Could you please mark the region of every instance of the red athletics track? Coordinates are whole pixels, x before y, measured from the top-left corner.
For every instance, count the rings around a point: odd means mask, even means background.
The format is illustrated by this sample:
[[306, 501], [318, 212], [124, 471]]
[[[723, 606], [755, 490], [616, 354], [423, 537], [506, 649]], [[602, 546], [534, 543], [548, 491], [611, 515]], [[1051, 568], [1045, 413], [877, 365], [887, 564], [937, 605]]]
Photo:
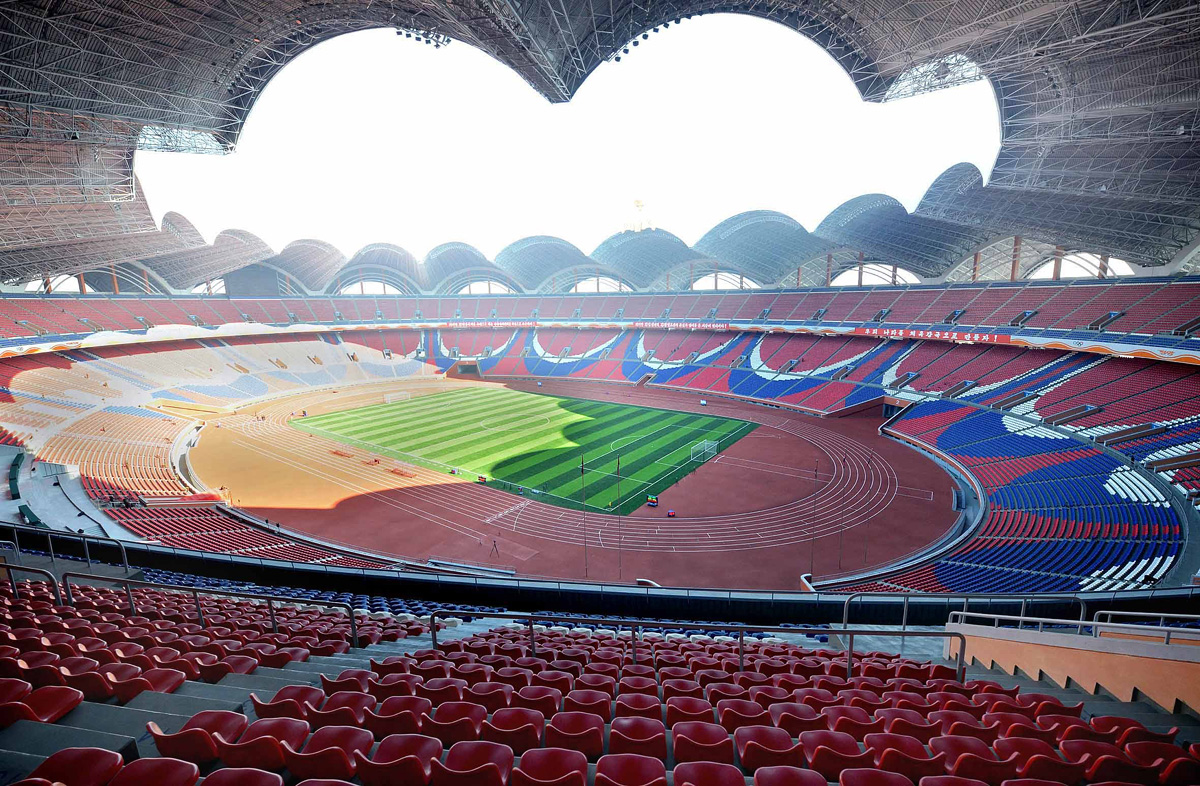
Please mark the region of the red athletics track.
[[[308, 393], [248, 408], [221, 419], [222, 429], [209, 428], [189, 457], [194, 470], [209, 487], [229, 486], [238, 506], [300, 532], [384, 554], [415, 559], [434, 557], [511, 568], [521, 575], [579, 579], [586, 579], [629, 582], [645, 577], [664, 585], [760, 589], [796, 589], [811, 563], [818, 578], [884, 564], [933, 542], [954, 523], [950, 478], [938, 465], [907, 447], [878, 435], [879, 412], [832, 420], [737, 401], [713, 400], [702, 410], [695, 394], [604, 383], [545, 380], [543, 393], [725, 415], [761, 423], [759, 428], [662, 494], [659, 509], [643, 508], [629, 518], [571, 511], [389, 459], [304, 434], [286, 425], [289, 413], [303, 408], [314, 414], [379, 402], [384, 387], [354, 388], [336, 393]], [[537, 391], [533, 382], [511, 380], [509, 388]], [[667, 507], [677, 509], [678, 518], [666, 518]]]

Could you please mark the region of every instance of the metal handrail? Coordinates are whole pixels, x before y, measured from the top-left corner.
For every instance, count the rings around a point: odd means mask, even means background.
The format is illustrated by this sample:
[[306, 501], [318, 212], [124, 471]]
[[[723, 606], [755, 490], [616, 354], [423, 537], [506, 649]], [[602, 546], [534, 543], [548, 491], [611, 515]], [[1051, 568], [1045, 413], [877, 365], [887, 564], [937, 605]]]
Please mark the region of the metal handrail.
[[[92, 540], [115, 544], [121, 552], [121, 565], [126, 571], [130, 570], [127, 552], [124, 543], [119, 539], [103, 536], [59, 530], [38, 528], [9, 522], [4, 522], [0, 527], [14, 530], [15, 533], [24, 532], [47, 537], [50, 548], [50, 554], [52, 561], [54, 558], [53, 543], [52, 537], [64, 537], [78, 539], [83, 542], [86, 560], [90, 568], [92, 562], [87, 541]], [[14, 541], [20, 553], [19, 540], [14, 533]]]
[[74, 605], [70, 579], [89, 579], [100, 582], [121, 584], [125, 587], [131, 615], [137, 615], [137, 610], [131, 588], [133, 586], [146, 587], [176, 592], [191, 594], [194, 600], [198, 621], [201, 626], [207, 627], [200, 600], [201, 595], [233, 597], [266, 602], [273, 632], [279, 632], [275, 611], [275, 603], [290, 603], [344, 609], [349, 619], [353, 647], [359, 648], [358, 628], [353, 607], [347, 603], [311, 600], [302, 598], [282, 597], [223, 590], [204, 589], [118, 577], [113, 577], [74, 572], [62, 573], [62, 582], [69, 605]]
[[967, 611], [971, 601], [978, 600], [1021, 602], [1021, 616], [1025, 616], [1025, 612], [1029, 601], [1066, 601], [1078, 603], [1080, 607], [1080, 620], [1086, 619], [1086, 603], [1083, 598], [1072, 594], [987, 593], [951, 593], [925, 594], [906, 592], [852, 592], [845, 597], [842, 626], [846, 628], [849, 624], [850, 608], [853, 601], [863, 598], [903, 598], [901, 626], [901, 630], [906, 629], [910, 601], [915, 597], [924, 602], [946, 601], [963, 599], [963, 611]]
[[1095, 613], [1093, 620], [1098, 623], [1110, 623], [1114, 617], [1157, 619], [1160, 627], [1167, 627], [1165, 624], [1167, 620], [1183, 620], [1200, 622], [1200, 614], [1157, 613], [1153, 612], [1123, 611], [1117, 610], [1100, 610]]
[[20, 565], [21, 553], [18, 544], [14, 541], [10, 540], [0, 540], [0, 546], [11, 546], [15, 556], [18, 561]]
[[1084, 635], [1083, 628], [1090, 628], [1090, 637], [1099, 639], [1101, 630], [1110, 631], [1124, 631], [1144, 635], [1148, 633], [1163, 635], [1163, 644], [1170, 644], [1171, 634], [1180, 632], [1179, 628], [1152, 626], [1124, 623], [1102, 622], [1083, 620], [1074, 620], [994, 614], [985, 612], [952, 611], [949, 624], [971, 624], [964, 621], [969, 617], [990, 620], [994, 623], [993, 627], [999, 627], [1001, 621], [1018, 622], [1017, 629], [1022, 630], [1025, 624], [1037, 623], [1037, 632], [1044, 632], [1046, 624], [1070, 628], [1074, 627], [1077, 635]]
[[[853, 644], [855, 636], [870, 636], [912, 638], [940, 638], [957, 640], [959, 644], [956, 660], [956, 678], [961, 682], [965, 676], [965, 656], [967, 643], [965, 635], [954, 631], [882, 631], [863, 629], [852, 630], [810, 627], [789, 627], [734, 625], [722, 625], [722, 630], [738, 632], [739, 670], [744, 670], [744, 642], [746, 633], [775, 632], [794, 634], [817, 634], [826, 635], [833, 633], [847, 637], [846, 648], [847, 676], [853, 673]], [[625, 626], [631, 628], [631, 643], [633, 662], [637, 664], [638, 652], [638, 638], [643, 627], [673, 626], [679, 624], [663, 620], [579, 617], [566, 615], [514, 613], [470, 612], [465, 615], [475, 618], [515, 620], [527, 620], [531, 649], [531, 653], [536, 654], [536, 621], [565, 622]], [[437, 649], [438, 643], [436, 619], [439, 615], [452, 616], [462, 613], [446, 609], [437, 609], [429, 614], [432, 648]], [[649, 648], [643, 641], [642, 646]]]
[[15, 579], [12, 574], [13, 571], [23, 571], [37, 574], [46, 577], [56, 600], [56, 605], [62, 605], [62, 596], [59, 590], [57, 581], [53, 573], [47, 570], [19, 565], [12, 565], [5, 563], [2, 567], [9, 572], [9, 581], [13, 589], [14, 598], [20, 599], [20, 593]]

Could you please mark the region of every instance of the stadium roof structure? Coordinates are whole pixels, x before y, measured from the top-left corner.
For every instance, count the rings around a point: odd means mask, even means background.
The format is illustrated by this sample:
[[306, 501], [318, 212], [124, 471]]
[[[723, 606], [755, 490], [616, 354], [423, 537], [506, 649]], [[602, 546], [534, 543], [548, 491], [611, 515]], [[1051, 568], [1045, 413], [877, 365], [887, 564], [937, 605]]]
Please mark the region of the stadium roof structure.
[[527, 291], [570, 291], [579, 281], [596, 278], [609, 278], [623, 283], [620, 272], [613, 268], [599, 263], [572, 244], [559, 238], [547, 236], [534, 236], [519, 240], [506, 247], [497, 254], [494, 264], [505, 271]]
[[[121, 259], [144, 252], [156, 257], [188, 251], [159, 247], [161, 230], [117, 215], [114, 205], [137, 205], [132, 153], [138, 149], [220, 154], [234, 149], [247, 116], [272, 76], [313, 45], [343, 33], [381, 27], [440, 44], [451, 39], [476, 47], [507, 64], [550, 101], [568, 101], [595, 67], [665, 25], [695, 14], [741, 13], [770, 19], [814, 40], [842, 65], [866, 101], [888, 101], [986, 78], [1000, 102], [1002, 146], [994, 168], [985, 175], [965, 166], [946, 173], [907, 218], [882, 201], [850, 219], [826, 222], [831, 243], [849, 242], [928, 275], [946, 275], [971, 237], [983, 244], [1006, 235], [1077, 247], [1167, 269], [1192, 269], [1200, 230], [1200, 6], [1190, 0], [1064, 0], [946, 0], [934, 2], [818, 0], [670, 0], [642, 3], [620, 0], [602, 6], [577, 0], [472, 0], [451, 4], [420, 0], [342, 0], [299, 3], [274, 0], [140, 0], [32, 0], [0, 6], [0, 253], [0, 279], [73, 272], [85, 263], [78, 255], [9, 257], [10, 250], [62, 241], [139, 235], [119, 243]], [[655, 256], [644, 238], [630, 245], [614, 239], [591, 255], [630, 283], [649, 287], [667, 274], [662, 264], [685, 262], [659, 244], [667, 260], [647, 272], [638, 262]], [[312, 260], [301, 263], [312, 281], [322, 277], [334, 258], [311, 248]], [[542, 253], [518, 254], [520, 271], [511, 277], [532, 284]], [[783, 259], [775, 251], [761, 261], [738, 263], [763, 275]], [[200, 278], [224, 266], [202, 254]], [[712, 237], [692, 253], [713, 254]]]

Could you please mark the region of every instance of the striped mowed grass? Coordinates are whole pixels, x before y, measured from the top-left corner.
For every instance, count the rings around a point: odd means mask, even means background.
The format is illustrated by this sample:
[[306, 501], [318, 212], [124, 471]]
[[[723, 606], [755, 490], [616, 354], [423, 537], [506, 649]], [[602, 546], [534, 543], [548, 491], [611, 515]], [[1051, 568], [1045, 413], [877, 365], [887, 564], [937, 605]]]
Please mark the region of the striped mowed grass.
[[490, 484], [513, 491], [524, 489], [528, 497], [568, 507], [594, 509], [626, 513], [644, 503], [647, 494], [658, 494], [703, 463], [691, 458], [693, 446], [707, 439], [718, 443], [718, 453], [755, 429], [755, 424], [732, 419], [603, 402], [573, 399], [495, 388], [473, 387], [290, 421], [296, 428], [366, 450], [435, 469], [459, 471], [487, 477]]

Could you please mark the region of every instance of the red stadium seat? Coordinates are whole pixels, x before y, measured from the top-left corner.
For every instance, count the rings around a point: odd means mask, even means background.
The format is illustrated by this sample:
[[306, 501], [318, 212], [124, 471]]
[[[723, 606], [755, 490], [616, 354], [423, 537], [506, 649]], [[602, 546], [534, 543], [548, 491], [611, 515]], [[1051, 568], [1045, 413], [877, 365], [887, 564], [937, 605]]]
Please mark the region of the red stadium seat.
[[1018, 763], [1019, 757], [1015, 752], [1004, 760], [999, 759], [988, 744], [976, 737], [948, 735], [933, 738], [929, 744], [933, 752], [946, 755], [949, 774], [981, 780], [993, 786], [999, 786], [1005, 780], [1017, 777]]
[[219, 734], [226, 739], [236, 739], [246, 730], [248, 722], [245, 715], [235, 712], [219, 710], [207, 710], [192, 716], [176, 734], [165, 734], [154, 721], [146, 724], [160, 755], [198, 764], [206, 764], [218, 759], [219, 755], [212, 734]]
[[60, 719], [84, 701], [84, 696], [82, 692], [71, 687], [47, 686], [32, 691], [20, 701], [8, 702], [0, 705], [0, 729], [6, 728], [19, 720], [27, 720], [35, 722], [52, 723]]
[[482, 723], [481, 739], [506, 745], [510, 747], [516, 755], [521, 755], [526, 751], [540, 746], [545, 722], [543, 715], [535, 710], [514, 707], [498, 710]]
[[550, 718], [545, 730], [545, 746], [550, 747], [565, 748], [581, 752], [590, 760], [595, 760], [602, 755], [604, 746], [605, 722], [603, 718], [589, 713], [573, 712], [561, 712]]
[[661, 720], [639, 717], [622, 717], [614, 719], [610, 727], [608, 751], [614, 754], [629, 753], [655, 757], [665, 760], [667, 752], [666, 729]]
[[703, 698], [703, 690], [698, 682], [688, 679], [664, 679], [662, 683], [662, 693], [664, 701], [669, 702], [671, 698], [682, 697], [701, 699]]
[[529, 751], [521, 756], [519, 764], [512, 772], [509, 786], [586, 786], [588, 773], [588, 760], [580, 751], [548, 747]]
[[416, 695], [430, 700], [435, 707], [446, 702], [459, 702], [463, 700], [464, 693], [468, 686], [465, 680], [450, 678], [437, 677], [435, 678], [426, 678], [425, 682], [416, 686], [415, 691]]
[[357, 778], [366, 786], [390, 786], [397, 783], [425, 786], [431, 779], [432, 760], [440, 758], [443, 748], [441, 741], [428, 736], [417, 734], [392, 734], [385, 738], [370, 757], [363, 751], [354, 751]]
[[317, 730], [309, 737], [301, 750], [295, 750], [287, 740], [280, 743], [286, 768], [297, 778], [317, 778], [350, 779], [355, 773], [355, 752], [368, 752], [375, 742], [371, 733], [363, 729], [345, 726], [327, 726]]
[[352, 691], [339, 691], [329, 696], [320, 709], [308, 708], [308, 721], [313, 730], [329, 726], [362, 726], [364, 719], [364, 714], [368, 709], [373, 710], [376, 705], [376, 699], [367, 693]]
[[575, 680], [575, 689], [597, 690], [608, 694], [611, 698], [615, 698], [617, 691], [617, 681], [613, 676], [591, 673], [585, 673]]
[[394, 696], [416, 696], [416, 686], [423, 683], [423, 678], [416, 675], [395, 673], [390, 673], [377, 680], [370, 680], [367, 691], [379, 701], [383, 701]]
[[868, 750], [872, 753], [876, 765], [879, 769], [904, 775], [915, 782], [924, 777], [944, 774], [946, 770], [946, 756], [940, 753], [930, 756], [923, 745], [918, 739], [904, 735], [889, 733], [876, 733], [866, 735], [864, 741]]
[[414, 696], [394, 696], [384, 700], [375, 710], [368, 708], [363, 713], [362, 726], [373, 733], [376, 739], [382, 739], [392, 734], [418, 734], [421, 729], [421, 716], [432, 713], [432, 703], [427, 699]]
[[230, 767], [239, 768], [243, 767], [277, 770], [285, 767], [281, 743], [286, 741], [292, 749], [300, 748], [310, 731], [306, 721], [292, 718], [268, 718], [253, 721], [236, 741], [226, 741], [219, 732], [212, 736], [222, 763]]
[[222, 768], [207, 776], [204, 781], [205, 786], [285, 786], [282, 777], [275, 773], [258, 769], [246, 768]]
[[1185, 749], [1168, 742], [1144, 740], [1132, 742], [1125, 746], [1125, 751], [1131, 761], [1138, 765], [1154, 767], [1159, 773], [1159, 783], [1165, 786], [1182, 786], [1200, 783], [1200, 762], [1193, 758]]
[[745, 726], [768, 725], [772, 722], [769, 712], [759, 704], [748, 700], [740, 699], [728, 699], [717, 702], [716, 709], [720, 725], [731, 733], [737, 729]]
[[659, 694], [659, 688], [658, 683], [653, 677], [639, 676], [623, 676], [618, 683], [618, 692], [619, 696], [635, 694], [642, 694], [652, 696], [657, 698]]
[[627, 717], [638, 717], [654, 719], [661, 719], [663, 715], [662, 705], [657, 695], [652, 696], [643, 694], [621, 694], [616, 698], [614, 716], [618, 718]]
[[440, 740], [447, 748], [459, 742], [479, 740], [482, 724], [488, 715], [485, 707], [465, 702], [446, 702], [436, 707], [432, 716], [428, 714], [421, 716], [421, 732]]
[[1136, 764], [1119, 748], [1109, 743], [1092, 740], [1067, 740], [1060, 742], [1060, 749], [1069, 760], [1083, 764], [1087, 768], [1086, 777], [1090, 782], [1115, 781], [1152, 786], [1158, 781], [1158, 772], [1155, 767]]
[[677, 723], [687, 721], [714, 722], [715, 718], [715, 712], [713, 707], [707, 700], [686, 696], [676, 696], [666, 700], [666, 726], [671, 727]]
[[860, 707], [834, 706], [822, 709], [821, 713], [825, 718], [830, 729], [849, 734], [858, 741], [862, 741], [867, 734], [884, 732], [885, 720], [881, 718], [872, 718], [868, 712]]
[[156, 786], [194, 786], [200, 778], [199, 768], [194, 763], [173, 758], [160, 757], [156, 758], [145, 758], [134, 761], [125, 766], [110, 783], [110, 786], [145, 786], [150, 783]]
[[901, 774], [866, 768], [844, 769], [839, 776], [839, 786], [914, 786], [914, 782]]
[[940, 736], [942, 724], [935, 722], [926, 722], [924, 716], [915, 710], [908, 709], [888, 708], [875, 711], [874, 716], [885, 721], [885, 732], [902, 734], [916, 738], [926, 745], [933, 737]]
[[549, 718], [561, 709], [563, 700], [562, 694], [558, 689], [545, 686], [530, 686], [520, 688], [514, 696], [512, 702], [512, 706], [535, 710], [542, 713], [544, 717]]
[[1137, 720], [1115, 716], [1095, 716], [1090, 719], [1090, 725], [1096, 730], [1103, 733], [1117, 733], [1116, 746], [1123, 747], [1133, 742], [1146, 741], [1173, 743], [1179, 731], [1177, 727], [1161, 733], [1149, 731]]
[[532, 685], [536, 686], [540, 685], [556, 689], [564, 695], [568, 693], [574, 688], [575, 676], [567, 672], [549, 670], [545, 670], [534, 674], [532, 681]]
[[674, 786], [745, 786], [745, 780], [740, 770], [734, 765], [711, 762], [690, 762], [677, 765], [673, 771]]
[[511, 706], [514, 690], [511, 685], [495, 682], [486, 682], [471, 685], [464, 696], [465, 700], [481, 705], [488, 709], [489, 713]]
[[997, 755], [1002, 758], [1017, 757], [1017, 776], [1021, 778], [1050, 780], [1065, 783], [1075, 783], [1084, 779], [1086, 767], [1082, 764], [1065, 761], [1049, 743], [1040, 739], [1010, 737], [997, 740], [993, 747]]
[[793, 699], [790, 691], [783, 688], [770, 685], [760, 685], [749, 688], [749, 699], [767, 708], [776, 703], [790, 703]]
[[760, 768], [754, 772], [753, 786], [827, 786], [826, 778], [813, 770], [787, 766], [777, 766]]
[[611, 719], [612, 709], [612, 698], [606, 693], [594, 690], [577, 690], [569, 692], [564, 699], [563, 710], [569, 712], [586, 712], [603, 717], [607, 723]]
[[506, 746], [484, 741], [462, 741], [453, 745], [446, 755], [444, 763], [435, 758], [432, 762], [432, 786], [506, 786], [515, 759], [512, 750]]
[[835, 781], [844, 769], [867, 767], [874, 766], [873, 758], [870, 752], [860, 750], [858, 743], [852, 736], [843, 732], [815, 730], [803, 732], [799, 739], [809, 767], [818, 772], [829, 781]]
[[281, 688], [268, 703], [261, 701], [255, 693], [251, 692], [250, 697], [257, 718], [288, 718], [307, 719], [308, 711], [314, 707], [320, 707], [325, 699], [325, 694], [318, 688], [306, 685], [294, 685]]
[[792, 737], [797, 737], [805, 731], [822, 730], [828, 730], [828, 724], [826, 718], [818, 713], [814, 708], [808, 705], [794, 702], [772, 704], [768, 709], [772, 724], [787, 731]]
[[667, 786], [666, 770], [662, 761], [656, 758], [631, 754], [610, 754], [599, 758], [593, 786]]
[[17, 702], [21, 701], [32, 692], [33, 686], [28, 682], [24, 680], [16, 678], [0, 678], [0, 703]]
[[710, 761], [733, 764], [734, 742], [722, 726], [713, 723], [695, 722], [676, 723], [671, 729], [673, 741], [673, 754], [676, 762], [701, 761]]
[[785, 766], [802, 767], [805, 762], [802, 745], [793, 742], [789, 732], [775, 726], [742, 726], [734, 732], [735, 744], [742, 767], [748, 771], [753, 772], [762, 767]]
[[30, 773], [28, 780], [40, 779], [52, 783], [64, 783], [70, 786], [104, 786], [110, 782], [122, 768], [123, 760], [120, 754], [96, 748], [64, 748], [47, 758]]

